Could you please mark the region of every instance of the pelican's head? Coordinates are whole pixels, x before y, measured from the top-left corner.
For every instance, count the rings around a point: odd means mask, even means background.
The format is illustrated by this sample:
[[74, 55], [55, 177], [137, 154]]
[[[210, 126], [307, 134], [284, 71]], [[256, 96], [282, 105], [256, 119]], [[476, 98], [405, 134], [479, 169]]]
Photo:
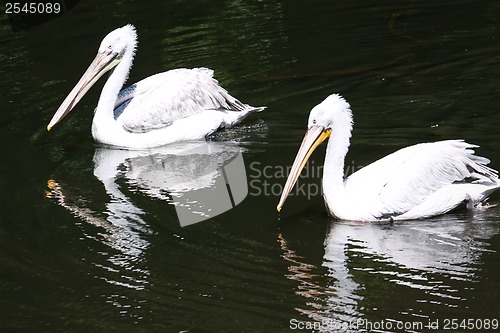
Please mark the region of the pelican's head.
[[347, 116], [352, 118], [352, 114], [350, 110], [350, 106], [348, 102], [342, 97], [338, 94], [332, 94], [319, 104], [317, 105], [311, 110], [308, 121], [308, 129], [315, 127], [320, 127], [324, 129], [332, 129], [336, 120], [343, 118]]
[[279, 213], [286, 199], [294, 186], [310, 156], [317, 147], [330, 136], [332, 129], [336, 128], [339, 120], [344, 120], [340, 123], [344, 124], [347, 120], [352, 127], [352, 115], [349, 103], [338, 94], [332, 94], [311, 110], [308, 121], [308, 128], [295, 159], [281, 196], [277, 208]]
[[129, 24], [121, 28], [116, 29], [108, 34], [101, 43], [95, 58], [89, 67], [85, 72], [79, 81], [60, 106], [52, 118], [47, 128], [48, 132], [57, 123], [67, 115], [92, 86], [103, 74], [116, 67], [122, 60], [126, 56], [133, 57], [135, 51], [137, 37], [134, 25]]
[[124, 57], [125, 51], [131, 48], [135, 52], [137, 41], [137, 36], [135, 26], [128, 24], [123, 27], [118, 28], [109, 33], [102, 41], [98, 50], [98, 52], [103, 54], [107, 53], [111, 53], [115, 54], [120, 57]]

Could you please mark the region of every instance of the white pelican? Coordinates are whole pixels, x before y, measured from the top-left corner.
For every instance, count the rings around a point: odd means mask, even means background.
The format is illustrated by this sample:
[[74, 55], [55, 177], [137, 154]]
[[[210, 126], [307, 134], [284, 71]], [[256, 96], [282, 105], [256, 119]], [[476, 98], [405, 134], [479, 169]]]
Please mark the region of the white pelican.
[[329, 137], [323, 172], [323, 194], [328, 212], [339, 219], [364, 221], [421, 219], [445, 213], [465, 202], [469, 208], [483, 202], [494, 191], [500, 187], [498, 171], [485, 166], [490, 162], [487, 158], [476, 156], [472, 148], [479, 147], [460, 140], [450, 140], [419, 144], [401, 149], [363, 168], [344, 179], [344, 161], [350, 142], [353, 120], [349, 104], [339, 94], [332, 94], [311, 110], [308, 122], [308, 128], [292, 167], [277, 207], [279, 212], [308, 159], [316, 147]]
[[206, 68], [184, 69], [176, 69], [154, 75], [140, 81], [125, 89], [120, 91], [128, 76], [136, 49], [137, 38], [134, 26], [127, 25], [110, 32], [101, 43], [97, 55], [82, 77], [57, 110], [47, 127], [49, 131], [57, 123], [68, 114], [95, 82], [106, 72], [113, 69], [102, 90], [92, 123], [92, 135], [96, 141], [108, 145], [129, 148], [146, 148], [160, 146], [177, 141], [202, 139], [219, 129], [233, 126], [254, 111], [261, 111], [266, 107], [253, 107], [242, 103], [227, 92], [213, 77], [213, 71]]

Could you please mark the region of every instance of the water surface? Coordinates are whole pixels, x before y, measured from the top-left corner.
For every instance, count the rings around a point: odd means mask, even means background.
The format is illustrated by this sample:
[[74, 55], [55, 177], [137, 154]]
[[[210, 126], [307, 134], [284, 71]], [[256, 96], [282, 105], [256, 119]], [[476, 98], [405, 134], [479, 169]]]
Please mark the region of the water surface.
[[[460, 138], [481, 146], [476, 152], [491, 159], [493, 168], [500, 168], [498, 79], [500, 74], [499, 5], [493, 1], [397, 1], [388, 3], [323, 1], [295, 2], [263, 1], [226, 1], [118, 2], [82, 1], [64, 16], [27, 30], [12, 32], [3, 16], [0, 35], [1, 145], [0, 300], [0, 326], [2, 331], [211, 332], [285, 332], [311, 325], [306, 331], [332, 330], [339, 327], [354, 331], [379, 323], [375, 331], [400, 331], [398, 323], [406, 324], [406, 331], [431, 331], [430, 323], [443, 326], [448, 319], [499, 319], [500, 207], [474, 213], [462, 211], [431, 219], [390, 224], [366, 224], [331, 220], [326, 215], [319, 188], [324, 146], [314, 154], [308, 168], [309, 175], [300, 179], [308, 191], [289, 197], [280, 217], [275, 212], [278, 196], [303, 135], [309, 110], [332, 92], [339, 92], [351, 103], [355, 121], [352, 143], [346, 162], [348, 173], [402, 147], [419, 142]], [[173, 196], [170, 173], [161, 186], [155, 183], [165, 171], [185, 167], [183, 159], [169, 159], [163, 168], [157, 168], [162, 152], [151, 151], [145, 156], [117, 155], [93, 143], [90, 133], [91, 117], [103, 83], [99, 82], [78, 105], [75, 111], [49, 133], [44, 128], [61, 102], [92, 60], [100, 42], [108, 32], [129, 22], [137, 26], [139, 44], [129, 83], [172, 67], [211, 67], [222, 85], [245, 103], [268, 106], [267, 110], [247, 119], [241, 126], [212, 138], [218, 144], [228, 143], [241, 149], [248, 179], [248, 197], [232, 210], [192, 226], [180, 227]], [[492, 203], [500, 202], [498, 193], [491, 198]]]

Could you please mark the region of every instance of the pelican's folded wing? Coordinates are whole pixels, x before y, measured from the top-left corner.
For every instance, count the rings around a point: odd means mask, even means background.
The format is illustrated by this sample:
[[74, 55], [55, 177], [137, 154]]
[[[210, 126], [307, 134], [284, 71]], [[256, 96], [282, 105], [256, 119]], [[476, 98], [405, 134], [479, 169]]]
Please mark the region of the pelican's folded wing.
[[219, 86], [217, 81], [213, 77], [213, 71], [206, 68], [197, 68], [193, 69], [178, 69], [169, 71], [151, 76], [121, 91], [115, 105], [115, 118], [122, 122], [123, 127], [130, 132], [144, 132], [168, 126], [177, 120], [206, 110], [237, 111], [247, 110], [251, 107], [231, 96], [226, 90]]
[[438, 190], [456, 182], [464, 181], [469, 178], [476, 179], [488, 179], [495, 183], [498, 179], [497, 172], [485, 165], [490, 162], [486, 158], [475, 155], [472, 149], [478, 146], [466, 143], [462, 140], [449, 140], [430, 143], [424, 143], [404, 148], [379, 160], [349, 176], [346, 180], [346, 186], [360, 189], [355, 193], [362, 193], [362, 198], [357, 198], [372, 205], [372, 215], [377, 216], [394, 215], [401, 214], [420, 204], [430, 195]]

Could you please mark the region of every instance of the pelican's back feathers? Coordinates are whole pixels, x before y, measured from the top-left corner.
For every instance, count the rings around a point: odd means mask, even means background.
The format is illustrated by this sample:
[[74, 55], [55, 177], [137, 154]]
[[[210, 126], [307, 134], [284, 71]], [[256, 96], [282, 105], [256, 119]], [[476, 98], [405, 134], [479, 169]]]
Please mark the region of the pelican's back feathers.
[[[346, 187], [357, 193], [362, 193], [363, 201], [371, 204], [373, 208], [372, 215], [377, 217], [392, 216], [403, 214], [423, 203], [429, 196], [450, 185], [460, 183], [483, 183], [497, 189], [500, 185], [497, 171], [487, 166], [490, 161], [486, 158], [475, 155], [473, 149], [479, 146], [466, 143], [462, 140], [447, 140], [436, 142], [419, 144], [404, 148], [379, 160], [356, 172], [345, 180]], [[367, 182], [371, 186], [366, 186]]]
[[147, 78], [121, 91], [115, 104], [115, 116], [129, 132], [145, 132], [171, 125], [174, 121], [208, 110], [215, 110], [239, 112], [244, 111], [260, 111], [264, 108], [252, 107], [243, 103], [229, 94], [226, 90], [219, 85], [217, 80], [213, 78], [213, 71], [207, 68], [184, 69], [184, 68], [160, 73]]

